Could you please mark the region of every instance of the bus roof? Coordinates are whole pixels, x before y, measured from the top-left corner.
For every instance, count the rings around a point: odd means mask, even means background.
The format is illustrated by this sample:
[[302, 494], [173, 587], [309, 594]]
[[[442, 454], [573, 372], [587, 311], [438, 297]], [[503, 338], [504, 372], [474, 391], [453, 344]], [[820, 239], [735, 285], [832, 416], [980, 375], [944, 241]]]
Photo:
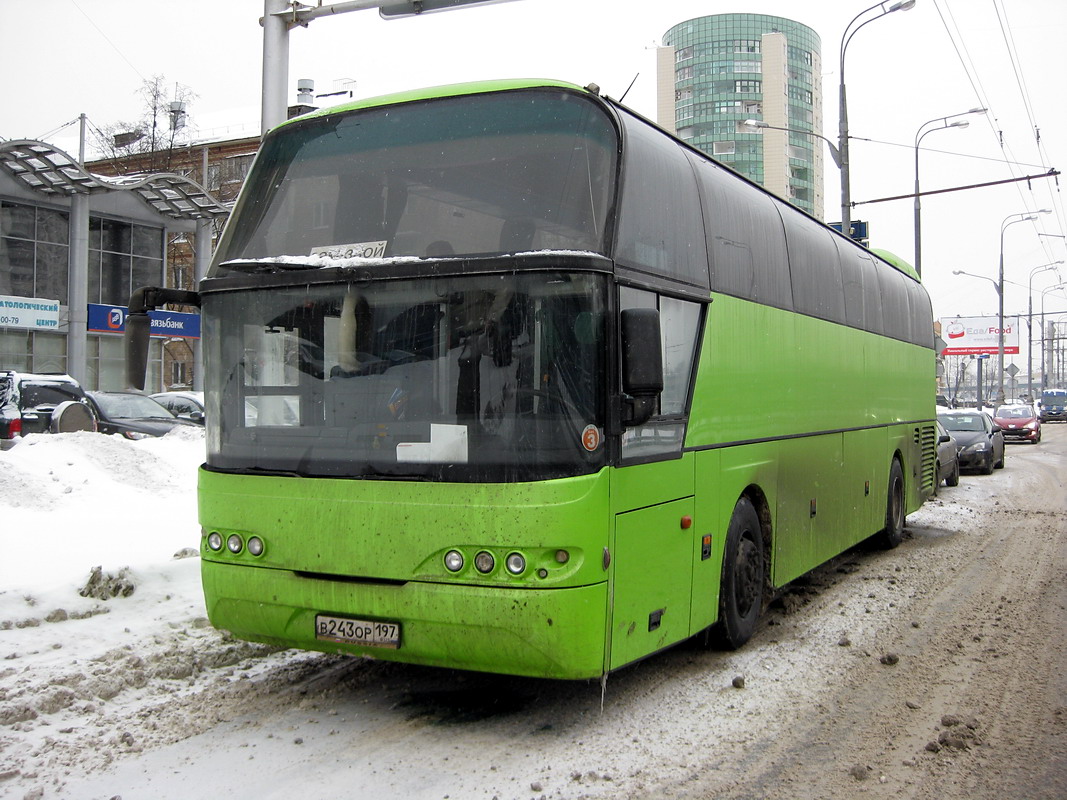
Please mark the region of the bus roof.
[[281, 123], [280, 127], [304, 120], [357, 110], [437, 98], [460, 96], [512, 90], [538, 88], [559, 88], [589, 94], [589, 90], [572, 83], [548, 79], [502, 79], [420, 88], [392, 94], [362, 99], [304, 114]]
[[887, 250], [871, 248], [871, 252], [913, 279], [921, 282], [921, 278], [911, 264], [895, 254]]

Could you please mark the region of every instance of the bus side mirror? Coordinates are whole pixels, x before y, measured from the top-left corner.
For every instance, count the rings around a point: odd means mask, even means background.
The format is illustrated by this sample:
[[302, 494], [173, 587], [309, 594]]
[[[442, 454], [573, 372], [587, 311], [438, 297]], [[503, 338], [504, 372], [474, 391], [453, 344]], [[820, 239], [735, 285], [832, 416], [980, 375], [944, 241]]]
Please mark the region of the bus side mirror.
[[151, 320], [148, 312], [168, 303], [199, 306], [201, 302], [199, 292], [171, 288], [143, 287], [134, 290], [130, 297], [124, 335], [127, 383], [130, 387], [143, 390], [145, 384], [151, 325]]
[[144, 389], [147, 365], [151, 321], [147, 311], [136, 313], [130, 313], [126, 316], [124, 337], [127, 381], [128, 386], [140, 390]]
[[624, 424], [631, 426], [643, 424], [655, 413], [658, 398], [663, 389], [662, 353], [659, 311], [647, 308], [629, 308], [621, 311], [622, 381], [624, 393], [629, 396], [624, 413]]

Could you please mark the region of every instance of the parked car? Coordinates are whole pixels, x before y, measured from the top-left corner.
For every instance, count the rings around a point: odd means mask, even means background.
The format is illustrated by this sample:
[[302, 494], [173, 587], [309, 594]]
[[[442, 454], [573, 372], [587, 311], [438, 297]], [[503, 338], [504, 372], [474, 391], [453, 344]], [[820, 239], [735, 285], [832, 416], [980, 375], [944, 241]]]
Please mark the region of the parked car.
[[1042, 422], [1061, 421], [1067, 421], [1067, 390], [1059, 389], [1047, 389], [1043, 391], [1040, 403], [1040, 418]]
[[177, 417], [149, 396], [136, 392], [102, 391], [90, 391], [88, 395], [96, 411], [99, 422], [98, 429], [101, 433], [120, 434], [129, 439], [140, 439], [165, 435], [177, 427], [195, 427], [196, 423]]
[[1023, 404], [1017, 405], [1005, 405], [997, 407], [994, 414], [994, 421], [1002, 430], [1006, 441], [1029, 442], [1037, 443], [1041, 441], [1041, 420], [1033, 405]]
[[974, 469], [990, 475], [995, 468], [1004, 467], [1005, 449], [1004, 434], [988, 414], [980, 411], [950, 411], [938, 415], [938, 419], [957, 441], [960, 469]]
[[15, 397], [12, 379], [8, 373], [0, 373], [0, 449], [10, 449], [21, 437], [21, 415]]
[[150, 395], [150, 397], [158, 402], [179, 418], [186, 419], [204, 425], [204, 393], [191, 391], [169, 391]]
[[936, 425], [938, 437], [935, 492], [942, 482], [947, 486], [953, 487], [958, 486], [960, 479], [960, 466], [957, 441], [941, 422], [937, 421]]
[[33, 433], [61, 432], [77, 430], [95, 430], [96, 422], [93, 410], [80, 384], [69, 375], [60, 373], [23, 373], [11, 370], [0, 370], [0, 446], [6, 449], [14, 445], [20, 437]]

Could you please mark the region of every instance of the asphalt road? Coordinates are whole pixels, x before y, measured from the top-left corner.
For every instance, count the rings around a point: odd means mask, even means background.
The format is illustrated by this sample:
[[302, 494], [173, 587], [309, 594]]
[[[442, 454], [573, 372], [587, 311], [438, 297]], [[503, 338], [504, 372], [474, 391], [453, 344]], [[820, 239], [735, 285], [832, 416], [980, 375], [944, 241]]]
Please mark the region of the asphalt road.
[[[506, 678], [308, 654], [268, 654], [204, 673], [167, 699], [151, 692], [115, 726], [134, 742], [153, 741], [135, 753], [115, 742], [110, 767], [63, 776], [61, 796], [71, 798], [303, 797], [406, 798], [713, 798], [725, 800], [896, 798], [1061, 800], [1067, 796], [1067, 581], [1067, 425], [1049, 425], [1041, 445], [1010, 445], [1005, 468], [989, 476], [967, 475], [909, 518], [905, 543], [891, 552], [857, 548], [798, 581], [773, 604], [754, 640], [736, 654], [684, 645], [614, 674], [603, 685]], [[204, 654], [226, 645], [211, 632], [198, 641]]]

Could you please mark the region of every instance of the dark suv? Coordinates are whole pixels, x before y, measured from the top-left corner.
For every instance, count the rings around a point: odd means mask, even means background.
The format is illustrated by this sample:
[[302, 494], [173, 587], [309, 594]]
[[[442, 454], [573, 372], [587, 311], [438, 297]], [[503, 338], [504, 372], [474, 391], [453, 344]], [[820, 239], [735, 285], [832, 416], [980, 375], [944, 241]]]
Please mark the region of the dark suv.
[[0, 370], [0, 441], [5, 449], [14, 444], [18, 436], [33, 433], [54, 432], [58, 430], [96, 430], [96, 421], [92, 408], [80, 384], [69, 375], [58, 373], [39, 374]]

